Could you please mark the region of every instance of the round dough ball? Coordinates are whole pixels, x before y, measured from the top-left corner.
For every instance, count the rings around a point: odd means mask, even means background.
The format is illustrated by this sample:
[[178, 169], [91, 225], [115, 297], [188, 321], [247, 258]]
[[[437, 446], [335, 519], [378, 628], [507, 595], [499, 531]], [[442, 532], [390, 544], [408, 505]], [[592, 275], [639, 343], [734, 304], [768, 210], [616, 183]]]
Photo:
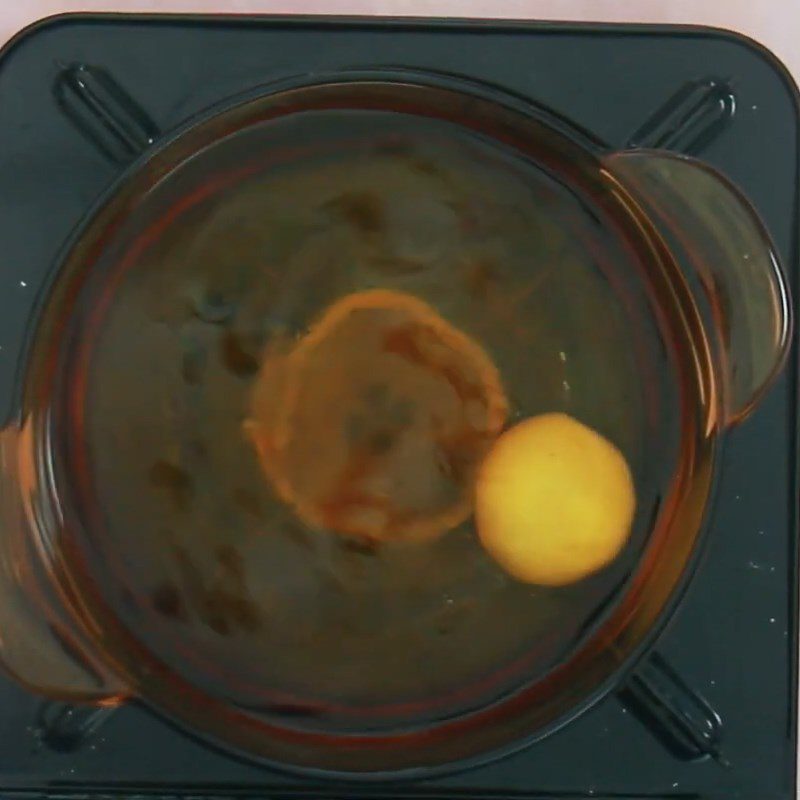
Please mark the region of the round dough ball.
[[578, 421], [562, 413], [549, 413], [528, 419], [511, 428], [498, 438], [479, 470], [476, 486], [476, 521], [480, 539], [487, 552], [507, 573], [524, 582], [553, 586], [565, 585], [579, 580], [603, 568], [619, 554], [629, 536], [636, 504], [634, 484], [629, 467], [622, 453], [604, 437]]

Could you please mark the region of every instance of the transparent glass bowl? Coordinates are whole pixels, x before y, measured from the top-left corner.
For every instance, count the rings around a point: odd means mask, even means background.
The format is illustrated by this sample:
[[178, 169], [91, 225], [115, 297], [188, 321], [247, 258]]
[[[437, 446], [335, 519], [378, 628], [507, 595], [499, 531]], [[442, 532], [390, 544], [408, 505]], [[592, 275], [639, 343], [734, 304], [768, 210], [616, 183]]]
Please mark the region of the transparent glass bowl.
[[[114, 704], [136, 697], [202, 736], [268, 762], [312, 771], [373, 777], [441, 769], [507, 750], [552, 731], [618, 684], [655, 636], [681, 594], [697, 556], [722, 433], [749, 413], [783, 365], [791, 326], [787, 287], [768, 236], [748, 202], [722, 176], [695, 160], [657, 151], [611, 152], [547, 111], [489, 87], [446, 76], [385, 72], [338, 75], [268, 87], [207, 114], [144, 154], [88, 217], [65, 251], [32, 327], [17, 413], [1, 435], [0, 657], [9, 671], [34, 691], [75, 701]], [[325, 530], [295, 513], [267, 480], [244, 428], [252, 409], [252, 387], [266, 353], [302, 336], [331, 304], [352, 293], [377, 291], [419, 299], [486, 352], [496, 366], [508, 400], [508, 422], [539, 413], [562, 410], [596, 429], [622, 449], [634, 473], [638, 506], [631, 540], [614, 564], [576, 585], [557, 589], [522, 585], [501, 572], [479, 548], [470, 514], [457, 514], [448, 533], [414, 542], [366, 543]], [[396, 386], [364, 385], [375, 415], [388, 413]], [[341, 418], [338, 395], [331, 400], [330, 420]]]

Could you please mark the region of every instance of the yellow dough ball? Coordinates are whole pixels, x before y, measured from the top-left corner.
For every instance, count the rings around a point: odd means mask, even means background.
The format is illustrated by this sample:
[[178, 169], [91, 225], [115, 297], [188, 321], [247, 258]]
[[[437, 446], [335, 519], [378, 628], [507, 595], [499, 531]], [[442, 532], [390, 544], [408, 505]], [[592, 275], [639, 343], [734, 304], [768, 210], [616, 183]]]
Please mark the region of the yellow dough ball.
[[496, 441], [479, 470], [476, 486], [475, 509], [478, 534], [485, 549], [509, 574], [524, 582], [554, 586], [569, 584], [601, 569], [617, 556], [629, 536], [636, 503], [633, 480], [626, 459], [615, 446], [595, 431], [565, 414], [549, 413], [525, 420], [502, 434]]

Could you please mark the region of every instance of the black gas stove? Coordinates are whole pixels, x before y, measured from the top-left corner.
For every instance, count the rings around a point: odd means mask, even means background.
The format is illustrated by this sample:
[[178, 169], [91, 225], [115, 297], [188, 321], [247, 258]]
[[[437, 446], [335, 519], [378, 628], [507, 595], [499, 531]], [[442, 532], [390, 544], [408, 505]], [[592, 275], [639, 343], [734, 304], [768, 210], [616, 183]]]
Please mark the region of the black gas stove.
[[[356, 67], [399, 67], [443, 71], [493, 83], [547, 106], [616, 148], [651, 145], [700, 156], [738, 183], [764, 217], [798, 291], [798, 94], [786, 72], [771, 55], [744, 37], [707, 29], [332, 19], [66, 16], [32, 27], [7, 46], [0, 61], [0, 396], [4, 410], [10, 407], [25, 333], [38, 291], [67, 237], [95, 200], [133, 158], [161, 135], [229, 95], [291, 76]], [[209, 748], [134, 703], [118, 709], [87, 709], [43, 700], [0, 678], [0, 789], [5, 795], [90, 796], [184, 796], [486, 798], [730, 798], [773, 800], [795, 796], [797, 697], [797, 365], [795, 359], [755, 415], [728, 436], [706, 554], [681, 604], [653, 653], [629, 678], [626, 687], [546, 739], [488, 766], [423, 783], [347, 785], [304, 781]]]

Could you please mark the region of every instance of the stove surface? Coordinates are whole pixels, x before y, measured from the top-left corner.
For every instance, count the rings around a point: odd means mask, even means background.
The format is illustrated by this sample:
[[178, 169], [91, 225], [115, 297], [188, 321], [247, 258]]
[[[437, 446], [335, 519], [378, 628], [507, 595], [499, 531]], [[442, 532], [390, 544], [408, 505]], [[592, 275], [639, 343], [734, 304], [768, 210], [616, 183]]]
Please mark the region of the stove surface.
[[[770, 229], [798, 292], [798, 100], [794, 86], [774, 60], [750, 42], [725, 33], [699, 29], [319, 20], [251, 20], [76, 16], [41, 24], [10, 44], [0, 62], [0, 221], [3, 260], [0, 275], [0, 396], [4, 412], [11, 407], [20, 352], [36, 296], [68, 236], [97, 198], [149, 141], [228, 96], [289, 76], [353, 67], [396, 66], [451, 72], [494, 83], [550, 107], [618, 149], [630, 142], [695, 154], [723, 171], [748, 194]], [[705, 557], [669, 627], [620, 695], [611, 696], [549, 738], [493, 764], [421, 784], [351, 786], [311, 784], [209, 748], [135, 704], [113, 711], [92, 711], [46, 702], [0, 678], [0, 791], [69, 794], [237, 795], [327, 797], [734, 798], [770, 800], [795, 797], [796, 711], [796, 501], [797, 363], [794, 355], [783, 377], [750, 420], [729, 434]]]

